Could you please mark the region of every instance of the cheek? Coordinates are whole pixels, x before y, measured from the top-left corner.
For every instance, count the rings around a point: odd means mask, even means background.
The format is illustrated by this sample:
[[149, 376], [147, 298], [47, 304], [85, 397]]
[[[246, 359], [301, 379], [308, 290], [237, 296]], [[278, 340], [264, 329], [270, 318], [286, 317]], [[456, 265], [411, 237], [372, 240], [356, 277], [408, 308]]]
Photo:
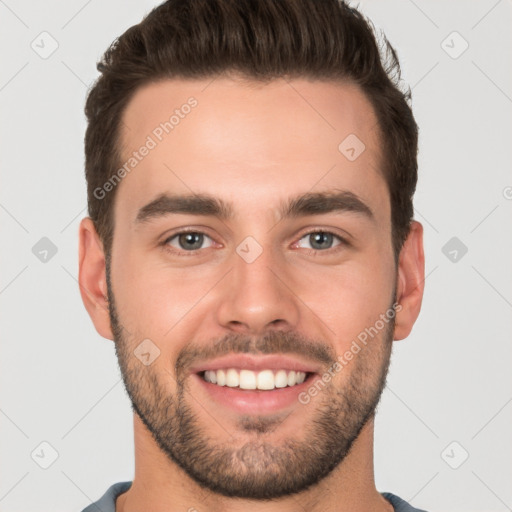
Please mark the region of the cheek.
[[391, 260], [387, 261], [381, 258], [372, 258], [370, 262], [367, 257], [352, 260], [336, 268], [319, 268], [310, 272], [307, 278], [302, 278], [302, 285], [297, 281], [297, 286], [302, 289], [300, 296], [311, 310], [329, 327], [329, 336], [334, 339], [338, 350], [342, 350], [364, 330], [375, 324], [381, 314], [385, 314], [392, 302], [392, 295], [395, 279], [394, 267]]
[[138, 337], [147, 337], [151, 339], [160, 340], [172, 335], [188, 319], [194, 317], [193, 312], [197, 309], [202, 297], [208, 292], [219, 278], [216, 270], [198, 267], [177, 269], [166, 266], [164, 261], [159, 261], [128, 250], [130, 256], [126, 258], [118, 258], [113, 264], [114, 271], [112, 281], [119, 317], [124, 327]]

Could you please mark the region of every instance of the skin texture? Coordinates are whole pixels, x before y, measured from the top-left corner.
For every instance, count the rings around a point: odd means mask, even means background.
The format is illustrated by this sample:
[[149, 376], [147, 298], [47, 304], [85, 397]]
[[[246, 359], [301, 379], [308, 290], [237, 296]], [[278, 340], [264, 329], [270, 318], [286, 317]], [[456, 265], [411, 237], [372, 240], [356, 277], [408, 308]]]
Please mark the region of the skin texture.
[[[104, 251], [90, 218], [83, 219], [80, 229], [80, 283], [83, 300], [99, 334], [114, 341], [127, 388], [138, 414], [134, 414], [136, 470], [132, 488], [117, 500], [117, 511], [154, 510], [336, 511], [393, 510], [375, 489], [373, 470], [373, 414], [385, 381], [393, 341], [407, 337], [420, 311], [424, 276], [422, 225], [414, 221], [396, 267], [392, 252], [389, 194], [381, 172], [380, 136], [372, 107], [356, 85], [302, 80], [277, 80], [263, 85], [220, 76], [214, 80], [167, 80], [139, 89], [124, 112], [123, 155], [127, 160], [171, 114], [192, 96], [198, 103], [116, 186], [114, 238], [108, 276]], [[190, 370], [195, 362], [230, 352], [287, 353], [315, 365], [319, 379], [337, 358], [344, 355], [359, 334], [374, 324], [397, 301], [396, 321], [387, 323], [307, 405], [298, 401], [275, 414], [242, 415], [210, 399]], [[170, 214], [136, 222], [139, 210], [162, 194], [209, 194], [230, 204], [233, 216], [227, 219], [204, 215]], [[286, 218], [280, 215], [282, 204], [303, 193], [350, 191], [369, 207], [372, 218], [350, 210]], [[186, 229], [207, 235], [201, 248], [188, 254], [174, 235]], [[160, 350], [159, 357], [146, 367], [133, 353], [143, 339], [150, 339]], [[352, 162], [337, 149], [349, 134], [356, 134], [366, 149]], [[235, 249], [250, 235], [263, 251], [249, 264]], [[314, 249], [309, 235], [313, 229], [335, 234], [330, 248]]]

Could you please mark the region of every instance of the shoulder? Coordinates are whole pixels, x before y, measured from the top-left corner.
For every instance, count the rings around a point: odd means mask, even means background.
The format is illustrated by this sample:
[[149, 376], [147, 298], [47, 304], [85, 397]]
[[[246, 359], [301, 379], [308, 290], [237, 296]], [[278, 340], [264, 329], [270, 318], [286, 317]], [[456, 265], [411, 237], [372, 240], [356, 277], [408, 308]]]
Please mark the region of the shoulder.
[[391, 493], [387, 492], [382, 492], [382, 496], [392, 504], [394, 508], [395, 512], [426, 512], [426, 511], [412, 507], [409, 503], [397, 496]]
[[132, 482], [120, 482], [111, 486], [99, 500], [86, 507], [82, 512], [98, 512], [99, 509], [103, 512], [115, 512], [116, 498], [121, 494], [127, 491], [131, 487]]

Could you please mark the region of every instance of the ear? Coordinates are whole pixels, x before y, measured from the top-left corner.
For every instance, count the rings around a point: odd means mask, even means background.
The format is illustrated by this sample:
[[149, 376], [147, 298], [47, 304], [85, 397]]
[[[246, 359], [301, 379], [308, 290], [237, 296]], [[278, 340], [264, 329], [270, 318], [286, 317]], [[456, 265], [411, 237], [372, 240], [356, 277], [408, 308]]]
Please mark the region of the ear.
[[80, 292], [84, 305], [90, 316], [97, 331], [102, 337], [113, 340], [114, 339], [111, 328], [107, 297], [106, 264], [102, 243], [91, 219], [87, 217], [81, 221], [79, 231], [79, 274], [78, 278], [79, 282]]
[[401, 340], [405, 338], [409, 335], [416, 320], [420, 312], [424, 289], [425, 272], [424, 265], [423, 232], [423, 227], [418, 221], [412, 221], [409, 234], [400, 252], [397, 281], [397, 302], [399, 305], [397, 308], [394, 337], [395, 340]]

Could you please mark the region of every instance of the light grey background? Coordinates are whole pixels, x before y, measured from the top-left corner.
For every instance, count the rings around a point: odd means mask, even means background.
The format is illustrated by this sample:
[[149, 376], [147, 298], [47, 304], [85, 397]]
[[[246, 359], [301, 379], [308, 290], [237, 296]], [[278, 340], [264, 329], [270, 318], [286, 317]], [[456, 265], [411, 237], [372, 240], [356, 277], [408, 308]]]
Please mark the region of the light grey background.
[[[404, 78], [413, 87], [413, 107], [420, 129], [420, 176], [416, 200], [416, 218], [424, 224], [427, 278], [423, 309], [411, 337], [395, 344], [389, 384], [379, 408], [375, 445], [376, 484], [380, 491], [390, 491], [429, 511], [504, 511], [512, 508], [512, 395], [511, 376], [512, 240], [511, 110], [512, 105], [511, 36], [512, 6], [510, 0], [453, 1], [371, 0], [359, 5], [387, 35], [401, 57]], [[0, 255], [1, 358], [0, 447], [0, 511], [79, 511], [102, 494], [111, 483], [133, 478], [133, 451], [131, 410], [121, 382], [112, 344], [97, 335], [82, 305], [77, 286], [77, 227], [86, 210], [86, 195], [83, 171], [84, 100], [87, 88], [96, 77], [95, 63], [112, 40], [144, 15], [157, 2], [116, 0], [29, 1], [0, 0], [0, 40], [3, 51], [0, 79], [1, 132], [0, 137], [2, 251]], [[57, 247], [57, 254], [45, 253], [36, 244], [45, 236]], [[59, 46], [46, 60], [38, 54], [51, 51], [54, 39]], [[443, 249], [452, 237], [459, 239]], [[469, 249], [463, 256], [461, 242]]]

